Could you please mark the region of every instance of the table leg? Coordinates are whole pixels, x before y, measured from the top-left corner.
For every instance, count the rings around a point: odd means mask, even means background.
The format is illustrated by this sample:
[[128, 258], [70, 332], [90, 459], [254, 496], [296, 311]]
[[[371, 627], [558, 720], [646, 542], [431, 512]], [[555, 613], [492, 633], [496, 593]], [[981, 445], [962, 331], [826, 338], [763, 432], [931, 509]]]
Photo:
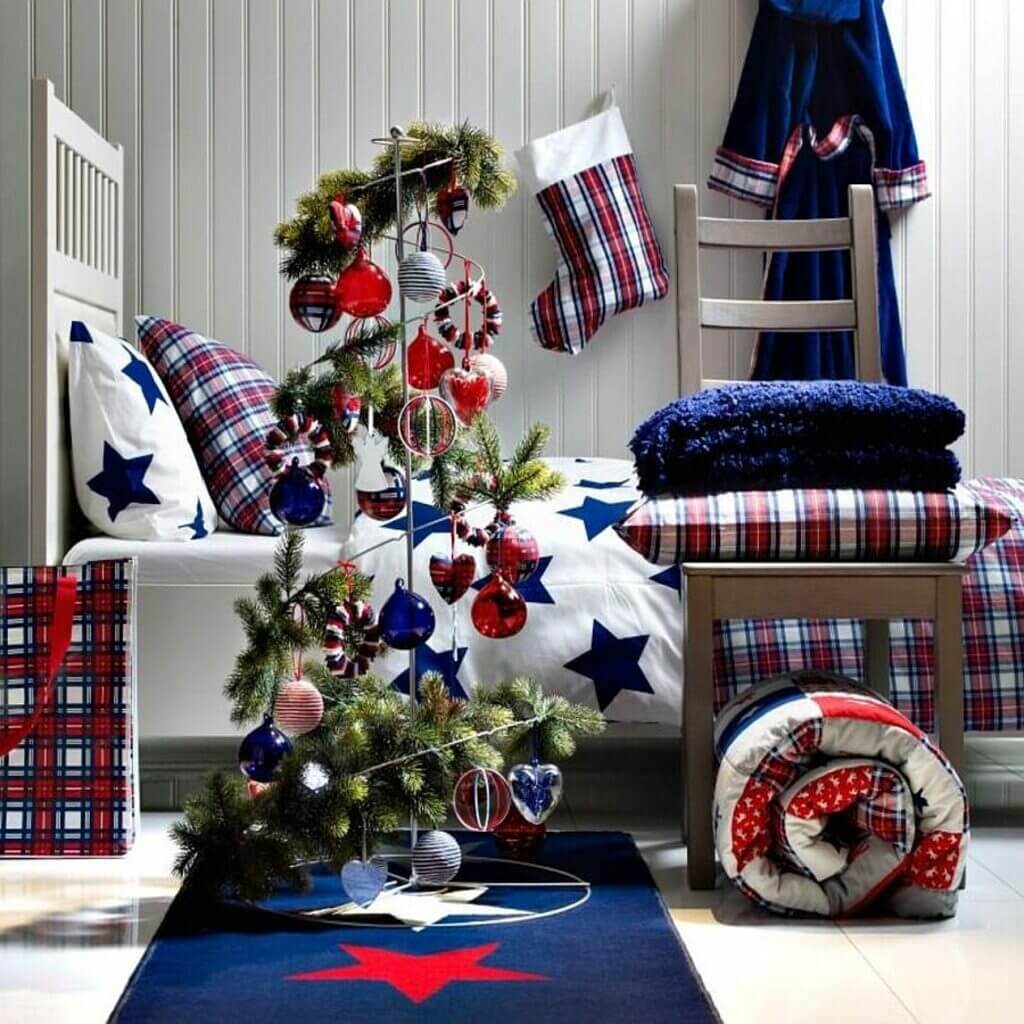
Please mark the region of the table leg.
[[864, 680], [867, 686], [886, 699], [890, 697], [890, 637], [888, 620], [865, 620], [864, 625], [864, 648], [863, 652]]
[[935, 674], [934, 692], [935, 704], [935, 723], [937, 728], [939, 744], [961, 779], [965, 780], [964, 725], [964, 684], [963, 677], [961, 576], [945, 575], [937, 579], [936, 611], [934, 629]]
[[686, 577], [684, 651], [683, 730], [687, 833], [687, 875], [690, 888], [696, 890], [714, 889], [715, 883], [715, 857], [712, 827], [713, 773], [713, 579], [702, 576]]

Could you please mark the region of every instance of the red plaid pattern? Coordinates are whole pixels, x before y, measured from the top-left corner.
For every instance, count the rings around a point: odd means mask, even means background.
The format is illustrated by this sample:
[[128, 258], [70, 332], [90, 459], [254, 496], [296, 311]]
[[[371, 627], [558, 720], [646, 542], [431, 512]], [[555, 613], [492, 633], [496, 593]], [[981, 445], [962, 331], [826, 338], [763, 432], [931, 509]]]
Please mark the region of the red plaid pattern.
[[[184, 425], [220, 517], [232, 528], [243, 533], [277, 535], [284, 526], [268, 507], [273, 475], [265, 465], [265, 440], [277, 421], [269, 406], [276, 386], [272, 378], [250, 359], [219, 342], [201, 336], [174, 322], [150, 316], [136, 317], [139, 345], [162, 379]], [[304, 444], [294, 452], [304, 466], [313, 460], [313, 453]], [[330, 522], [330, 492], [327, 504], [318, 526]], [[293, 453], [281, 451], [283, 458]]]
[[720, 146], [716, 153], [708, 183], [710, 187], [731, 197], [766, 207], [773, 207], [776, 197], [780, 168], [779, 164], [749, 158]]
[[[766, 207], [773, 207], [779, 191], [805, 142], [811, 146], [819, 160], [828, 160], [842, 153], [848, 147], [856, 132], [870, 149], [873, 161], [876, 150], [873, 133], [860, 116], [848, 114], [837, 119], [825, 136], [819, 139], [812, 125], [795, 127], [789, 137], [779, 163], [756, 160], [720, 146], [717, 151], [708, 182], [709, 187], [730, 196]], [[877, 206], [883, 210], [905, 207], [930, 197], [926, 164], [922, 161], [906, 168], [895, 169], [874, 166], [872, 177]]]
[[[1020, 690], [1024, 672], [1024, 481], [987, 479], [971, 481], [967, 487], [981, 499], [999, 502], [1017, 516], [1006, 536], [971, 557], [963, 591], [965, 726], [970, 731], [1018, 731], [1024, 729], [1024, 701]], [[716, 709], [749, 685], [802, 667], [859, 678], [861, 673], [862, 637], [861, 623], [849, 620], [739, 620], [715, 622], [715, 657], [714, 672]], [[895, 706], [922, 729], [931, 730], [934, 724], [932, 622], [905, 619], [891, 624], [891, 697]]]
[[134, 840], [136, 801], [135, 794], [134, 673], [133, 658], [135, 565], [131, 559], [57, 568], [0, 568], [0, 715], [11, 722], [32, 713], [46, 675], [51, 609], [58, 576], [76, 576], [78, 586], [71, 641], [51, 699], [29, 736], [0, 761], [0, 854], [11, 856], [107, 856], [125, 854]]
[[666, 295], [669, 285], [668, 275], [638, 181], [634, 156], [630, 153], [607, 160], [541, 190], [536, 196], [545, 215], [545, 227], [560, 251], [561, 261], [554, 281], [531, 304], [531, 329], [536, 341], [545, 349], [579, 353], [608, 317]]
[[923, 493], [840, 489], [753, 491], [683, 497], [665, 496], [650, 498], [635, 506], [615, 528], [623, 540], [649, 561], [665, 565], [704, 560], [743, 561], [931, 561], [963, 560], [1007, 533], [1013, 520], [1003, 501], [991, 493], [958, 486], [953, 492]]

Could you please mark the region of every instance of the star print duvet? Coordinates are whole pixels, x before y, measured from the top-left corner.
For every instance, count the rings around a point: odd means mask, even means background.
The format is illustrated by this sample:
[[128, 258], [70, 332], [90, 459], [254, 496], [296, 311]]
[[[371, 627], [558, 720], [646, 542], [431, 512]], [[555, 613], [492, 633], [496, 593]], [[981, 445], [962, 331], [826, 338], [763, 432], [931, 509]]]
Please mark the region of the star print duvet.
[[[526, 600], [528, 616], [524, 630], [509, 639], [493, 640], [476, 633], [470, 618], [471, 604], [490, 574], [482, 550], [459, 543], [458, 552], [471, 554], [477, 561], [474, 584], [452, 608], [444, 602], [429, 579], [430, 555], [451, 555], [450, 526], [443, 510], [433, 507], [429, 480], [414, 481], [415, 589], [432, 605], [438, 625], [427, 644], [417, 649], [417, 675], [432, 669], [444, 673], [457, 696], [479, 683], [489, 684], [520, 674], [533, 675], [550, 690], [598, 708], [615, 721], [678, 723], [680, 714], [681, 614], [677, 572], [655, 567], [620, 541], [613, 528], [638, 497], [630, 463], [623, 460], [556, 458], [548, 463], [565, 475], [569, 485], [550, 502], [520, 503], [511, 510], [517, 523], [536, 536], [541, 557], [537, 571], [517, 588]], [[357, 558], [360, 569], [374, 577], [374, 604], [378, 612], [399, 578], [407, 577], [405, 544], [397, 540]], [[398, 537], [406, 524], [404, 515], [383, 524], [359, 515], [343, 554], [350, 558], [390, 538]], [[372, 670], [404, 689], [408, 686], [409, 659], [403, 652], [392, 651], [374, 661]], [[483, 508], [468, 513], [472, 526], [485, 526], [492, 516]]]
[[880, 902], [900, 916], [933, 918], [953, 915], [965, 863], [968, 834], [968, 810], [963, 786], [944, 755], [918, 728], [881, 697], [845, 678], [809, 672], [789, 675], [759, 684], [732, 700], [721, 712], [715, 725], [715, 749], [719, 764], [714, 800], [715, 842], [725, 873], [749, 897], [776, 913], [849, 916]]

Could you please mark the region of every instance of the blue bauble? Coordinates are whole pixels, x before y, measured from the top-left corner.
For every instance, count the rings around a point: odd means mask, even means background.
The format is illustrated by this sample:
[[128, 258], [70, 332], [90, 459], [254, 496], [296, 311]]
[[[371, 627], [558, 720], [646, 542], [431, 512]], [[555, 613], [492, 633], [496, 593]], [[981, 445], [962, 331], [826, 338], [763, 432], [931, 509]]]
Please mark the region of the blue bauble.
[[378, 621], [381, 631], [381, 640], [390, 647], [402, 650], [411, 650], [426, 642], [435, 630], [435, 615], [428, 602], [417, 594], [406, 589], [403, 579], [398, 579], [395, 584], [395, 589], [381, 609]]
[[324, 488], [310, 470], [299, 465], [297, 458], [293, 458], [291, 464], [278, 478], [270, 492], [269, 500], [271, 510], [276, 517], [293, 526], [307, 526], [317, 521], [323, 512], [326, 499]]
[[291, 744], [285, 735], [274, 726], [271, 716], [265, 715], [262, 724], [247, 735], [241, 742], [238, 753], [239, 767], [243, 774], [250, 780], [263, 783], [271, 783], [276, 768], [284, 756], [292, 751]]

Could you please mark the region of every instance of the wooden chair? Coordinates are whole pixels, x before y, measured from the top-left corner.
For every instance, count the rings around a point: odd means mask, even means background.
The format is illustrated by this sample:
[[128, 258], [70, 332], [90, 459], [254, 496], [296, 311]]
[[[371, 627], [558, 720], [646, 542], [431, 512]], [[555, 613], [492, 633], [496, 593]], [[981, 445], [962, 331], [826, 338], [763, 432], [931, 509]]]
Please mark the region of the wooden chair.
[[[889, 689], [889, 621], [899, 617], [934, 619], [936, 721], [943, 748], [957, 772], [963, 774], [963, 693], [961, 623], [961, 582], [966, 567], [956, 563], [884, 563], [712, 562], [682, 564], [685, 592], [683, 743], [689, 887], [709, 890], [715, 885], [715, 856], [712, 827], [713, 749], [712, 629], [715, 619], [756, 618], [852, 618], [865, 620], [864, 657], [866, 683], [886, 696]], [[683, 395], [724, 382], [703, 377], [702, 342], [704, 329], [761, 329], [777, 331], [848, 330], [855, 332], [855, 358], [859, 380], [881, 381], [877, 296], [874, 197], [869, 185], [851, 186], [848, 218], [795, 221], [721, 219], [699, 217], [696, 186], [675, 186], [677, 305], [680, 389]], [[854, 297], [849, 300], [792, 302], [706, 298], [701, 295], [699, 258], [701, 248], [782, 251], [850, 250]]]

